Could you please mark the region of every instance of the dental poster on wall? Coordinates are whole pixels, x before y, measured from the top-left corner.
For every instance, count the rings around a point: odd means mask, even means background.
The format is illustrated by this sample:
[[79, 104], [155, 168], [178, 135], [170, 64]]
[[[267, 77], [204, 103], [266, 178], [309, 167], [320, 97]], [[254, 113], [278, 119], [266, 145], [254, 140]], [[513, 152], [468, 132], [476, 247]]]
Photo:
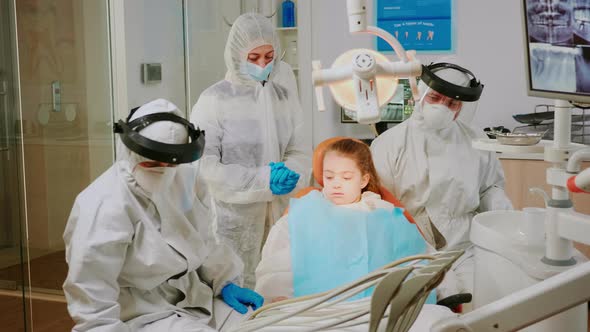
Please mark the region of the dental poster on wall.
[[[452, 4], [453, 0], [418, 0], [414, 1], [400, 0], [376, 0], [376, 21], [377, 26], [391, 33], [402, 45], [406, 50], [448, 52], [453, 51], [452, 40]], [[377, 38], [377, 51], [394, 51], [385, 40]]]

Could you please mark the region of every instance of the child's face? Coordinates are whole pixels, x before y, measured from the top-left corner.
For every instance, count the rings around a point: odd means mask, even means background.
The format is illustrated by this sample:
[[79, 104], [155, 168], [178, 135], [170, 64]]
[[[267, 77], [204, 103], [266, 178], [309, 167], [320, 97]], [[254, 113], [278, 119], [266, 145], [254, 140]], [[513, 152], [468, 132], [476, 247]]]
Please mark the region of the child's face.
[[362, 175], [360, 170], [353, 159], [341, 155], [331, 151], [325, 154], [323, 165], [323, 173], [324, 193], [330, 201], [337, 205], [349, 204], [357, 201], [360, 197], [362, 189], [368, 184], [369, 178], [368, 174]]

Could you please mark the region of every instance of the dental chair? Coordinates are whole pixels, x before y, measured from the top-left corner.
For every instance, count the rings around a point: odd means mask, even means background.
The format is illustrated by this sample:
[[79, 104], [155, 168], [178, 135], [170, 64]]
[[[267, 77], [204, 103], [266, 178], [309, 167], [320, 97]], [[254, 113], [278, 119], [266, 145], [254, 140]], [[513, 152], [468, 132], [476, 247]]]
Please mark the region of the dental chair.
[[[340, 140], [348, 138], [348, 137], [339, 136], [335, 137], [329, 138], [319, 143], [314, 151], [312, 161], [312, 173], [316, 183], [322, 187], [307, 187], [302, 189], [293, 196], [296, 198], [300, 198], [315, 190], [321, 191], [323, 186], [323, 163], [325, 152], [328, 146]], [[462, 293], [458, 294], [452, 295], [438, 301], [437, 304], [447, 307], [457, 313], [461, 313], [463, 304], [471, 302], [472, 298], [472, 295], [468, 293]], [[410, 213], [406, 210], [401, 202], [389, 191], [385, 187], [381, 186], [379, 194], [382, 199], [404, 210], [403, 214], [410, 223], [416, 224], [414, 219]], [[288, 213], [288, 207], [284, 213]], [[420, 227], [416, 228], [421, 232]], [[360, 140], [354, 139], [355, 140], [362, 143]]]

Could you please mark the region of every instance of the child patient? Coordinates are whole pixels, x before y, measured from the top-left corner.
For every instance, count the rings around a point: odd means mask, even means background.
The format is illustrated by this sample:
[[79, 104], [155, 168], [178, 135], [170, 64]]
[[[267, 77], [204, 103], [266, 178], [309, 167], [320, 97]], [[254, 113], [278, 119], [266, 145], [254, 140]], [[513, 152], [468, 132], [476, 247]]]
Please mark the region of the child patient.
[[[376, 226], [355, 228], [356, 220], [365, 219], [361, 216], [378, 213], [379, 217], [378, 223], [391, 224], [395, 222], [411, 229], [405, 231], [409, 236], [401, 235], [409, 241], [418, 242], [419, 250], [423, 251], [425, 244], [414, 225], [408, 223], [398, 210], [397, 219], [393, 218], [394, 205], [380, 198], [380, 183], [373, 162], [369, 147], [360, 141], [346, 138], [334, 142], [326, 148], [323, 163], [323, 191], [319, 192], [311, 192], [302, 198], [291, 200], [290, 215], [284, 215], [272, 228], [262, 251], [262, 258], [256, 270], [256, 291], [272, 302], [306, 294], [294, 290], [294, 266], [309, 270], [311, 264], [317, 270], [311, 278], [296, 277], [308, 284], [322, 283], [321, 276], [335, 271], [322, 271], [321, 265], [328, 262], [333, 263], [340, 258], [324, 255], [355, 255], [355, 248], [362, 248], [358, 245], [365, 238], [354, 233], [363, 233], [365, 228], [372, 228], [378, 231], [377, 235], [366, 233], [370, 240], [365, 240], [365, 247], [378, 243], [384, 243], [372, 249], [373, 253], [378, 252], [391, 251], [393, 239], [383, 237], [392, 234], [379, 231], [381, 226]], [[314, 214], [314, 207], [323, 204], [335, 213]], [[294, 250], [293, 235], [306, 238], [296, 246], [314, 247], [317, 251], [312, 248], [300, 248]], [[345, 267], [338, 274], [360, 274], [359, 269]], [[298, 252], [307, 255], [305, 262], [297, 265], [294, 256]], [[355, 213], [351, 223], [345, 224], [344, 217], [338, 213]], [[369, 258], [368, 261], [389, 263], [391, 256], [385, 255], [380, 259]], [[309, 227], [301, 232], [294, 231], [293, 225], [308, 223]], [[351, 230], [333, 232], [320, 225], [331, 227], [347, 227]], [[314, 199], [313, 195], [316, 195], [315, 201], [297, 209], [297, 202]], [[325, 243], [335, 239], [336, 244], [329, 245], [329, 250], [320, 250], [327, 248]], [[320, 218], [335, 219], [332, 225]], [[351, 281], [363, 275], [353, 275]], [[340, 260], [345, 265], [351, 261]], [[333, 237], [340, 237], [341, 243]], [[396, 236], [398, 243], [402, 241]], [[325, 253], [331, 251], [337, 253]]]

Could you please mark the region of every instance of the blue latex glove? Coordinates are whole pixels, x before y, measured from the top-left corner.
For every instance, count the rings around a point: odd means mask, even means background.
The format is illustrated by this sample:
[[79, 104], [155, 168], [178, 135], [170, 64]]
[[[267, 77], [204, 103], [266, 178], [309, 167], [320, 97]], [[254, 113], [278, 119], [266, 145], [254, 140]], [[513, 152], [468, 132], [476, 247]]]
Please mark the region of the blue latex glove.
[[284, 163], [283, 162], [279, 162], [275, 163], [276, 162], [270, 162], [269, 165], [272, 168], [277, 168], [284, 167]]
[[271, 162], [269, 165], [271, 168], [270, 179], [270, 183], [272, 184], [276, 184], [281, 182], [284, 181], [289, 174], [289, 170], [282, 162], [276, 163]]
[[271, 169], [271, 176], [270, 183], [273, 184], [281, 184], [285, 182], [289, 177], [289, 176], [292, 172], [287, 168], [285, 167], [281, 167], [283, 168], [275, 169], [273, 172]]
[[249, 289], [240, 287], [234, 284], [235, 283], [231, 283], [222, 288], [221, 294], [223, 301], [228, 305], [241, 314], [246, 314], [248, 310], [246, 306], [251, 305], [254, 311], [259, 308], [263, 305], [264, 301], [263, 297], [257, 293]]
[[287, 178], [287, 179], [282, 182], [278, 184], [280, 189], [281, 188], [284, 192], [285, 191], [289, 192], [293, 190], [297, 184], [299, 179], [299, 175], [298, 174], [291, 171], [291, 172]]
[[289, 184], [293, 182], [297, 183], [299, 179], [299, 174], [291, 170], [282, 162], [274, 163], [272, 162], [268, 164], [271, 168], [271, 183]]
[[292, 171], [291, 171], [288, 177], [283, 183], [284, 184], [289, 184], [294, 183], [292, 184], [297, 184], [298, 181], [300, 177], [300, 175]]
[[271, 191], [276, 195], [282, 195], [290, 193], [296, 186], [298, 182], [300, 176], [295, 173], [291, 173], [287, 178], [287, 179], [281, 182], [277, 183], [271, 183], [270, 186]]
[[282, 195], [290, 193], [295, 187], [299, 179], [299, 174], [295, 173], [285, 166], [283, 162], [274, 163], [272, 162], [268, 164], [271, 168], [270, 181], [270, 189], [274, 195]]
[[293, 188], [289, 189], [290, 188], [279, 184], [271, 184], [270, 186], [271, 192], [275, 195], [283, 195], [287, 194], [293, 190]]

